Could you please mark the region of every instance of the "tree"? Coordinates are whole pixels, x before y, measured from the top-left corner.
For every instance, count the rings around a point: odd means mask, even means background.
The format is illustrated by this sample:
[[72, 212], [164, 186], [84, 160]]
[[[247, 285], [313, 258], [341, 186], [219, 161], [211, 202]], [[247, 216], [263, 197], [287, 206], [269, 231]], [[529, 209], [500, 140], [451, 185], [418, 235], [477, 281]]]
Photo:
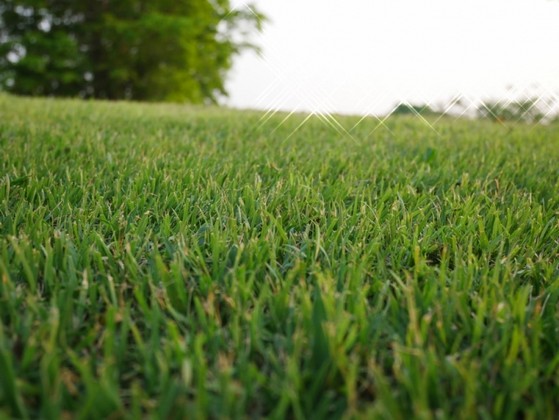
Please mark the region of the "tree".
[[420, 105], [414, 105], [406, 103], [401, 103], [392, 111], [392, 115], [437, 115], [437, 112], [430, 107], [430, 106], [426, 104]]
[[231, 68], [233, 57], [245, 48], [256, 48], [248, 39], [251, 33], [260, 29], [264, 17], [253, 8], [231, 11], [228, 0], [0, 0], [0, 87], [16, 94], [90, 97], [112, 99], [154, 100], [161, 101], [216, 102], [221, 95], [226, 95], [224, 83], [227, 71]]
[[537, 123], [542, 122], [546, 115], [546, 109], [549, 109], [550, 103], [548, 99], [544, 98], [533, 97], [533, 98], [522, 99], [511, 101], [487, 101], [482, 103], [478, 108], [478, 116], [484, 119], [488, 119], [493, 121], [502, 123], [507, 122], [516, 122]]

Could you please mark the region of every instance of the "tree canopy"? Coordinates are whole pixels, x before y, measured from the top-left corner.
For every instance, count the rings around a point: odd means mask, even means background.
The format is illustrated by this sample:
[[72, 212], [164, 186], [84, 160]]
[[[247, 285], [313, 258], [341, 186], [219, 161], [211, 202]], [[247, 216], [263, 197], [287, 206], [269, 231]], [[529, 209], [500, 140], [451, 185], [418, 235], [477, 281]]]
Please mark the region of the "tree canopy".
[[0, 0], [0, 86], [10, 92], [27, 95], [75, 96], [114, 99], [152, 100], [159, 101], [216, 102], [221, 95], [226, 95], [225, 77], [232, 64], [232, 58], [244, 48], [255, 48], [249, 41], [250, 33], [261, 29], [262, 15], [253, 8], [232, 11], [228, 0]]

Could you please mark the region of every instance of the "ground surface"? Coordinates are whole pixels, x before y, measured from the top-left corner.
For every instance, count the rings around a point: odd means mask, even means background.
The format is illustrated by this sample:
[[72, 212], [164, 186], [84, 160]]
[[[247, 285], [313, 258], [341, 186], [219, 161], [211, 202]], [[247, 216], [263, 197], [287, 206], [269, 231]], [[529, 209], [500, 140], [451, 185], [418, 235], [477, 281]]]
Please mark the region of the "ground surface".
[[[296, 115], [280, 126], [284, 115], [263, 122], [259, 113], [171, 106], [18, 99], [0, 95], [0, 416], [52, 418], [67, 415], [95, 418], [153, 415], [161, 417], [288, 417], [292, 418], [381, 417], [484, 417], [551, 416], [559, 410], [559, 128], [501, 125], [444, 119], [434, 124], [437, 133], [418, 118], [393, 118], [370, 134], [379, 121], [365, 120], [347, 135], [316, 117], [294, 132], [304, 118]], [[349, 130], [358, 120], [344, 117], [340, 123]]]

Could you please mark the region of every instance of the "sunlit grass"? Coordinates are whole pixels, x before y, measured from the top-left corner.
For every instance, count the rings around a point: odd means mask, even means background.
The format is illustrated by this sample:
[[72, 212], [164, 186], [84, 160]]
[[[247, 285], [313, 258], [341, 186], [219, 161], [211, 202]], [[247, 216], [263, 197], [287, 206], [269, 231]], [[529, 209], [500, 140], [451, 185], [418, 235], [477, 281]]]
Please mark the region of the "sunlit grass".
[[[365, 120], [346, 137], [314, 117], [294, 133], [304, 117], [294, 116], [275, 130], [285, 116], [277, 116], [261, 126], [261, 113], [173, 106], [0, 98], [0, 416], [56, 418], [65, 415], [88, 417], [288, 417], [292, 418], [381, 417], [551, 417], [559, 408], [559, 126], [502, 126], [484, 122], [439, 120], [436, 133], [416, 118], [393, 118], [369, 135], [379, 121]], [[349, 130], [359, 119], [343, 117], [339, 122]]]

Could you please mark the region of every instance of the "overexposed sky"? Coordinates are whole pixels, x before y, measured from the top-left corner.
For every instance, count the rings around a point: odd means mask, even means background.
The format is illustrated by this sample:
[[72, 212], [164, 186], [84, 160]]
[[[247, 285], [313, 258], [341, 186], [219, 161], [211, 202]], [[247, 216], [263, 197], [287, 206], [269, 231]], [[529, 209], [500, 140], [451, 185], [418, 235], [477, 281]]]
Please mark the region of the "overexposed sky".
[[[458, 94], [473, 99], [489, 99], [513, 91], [517, 94], [526, 90], [559, 96], [559, 0], [253, 0], [253, 4], [270, 18], [262, 34], [253, 37], [263, 50], [261, 57], [250, 51], [237, 58], [228, 83], [230, 97], [225, 104], [235, 107], [367, 114], [387, 112], [397, 101], [422, 102], [441, 104]], [[234, 7], [245, 7], [244, 0], [234, 0]]]

